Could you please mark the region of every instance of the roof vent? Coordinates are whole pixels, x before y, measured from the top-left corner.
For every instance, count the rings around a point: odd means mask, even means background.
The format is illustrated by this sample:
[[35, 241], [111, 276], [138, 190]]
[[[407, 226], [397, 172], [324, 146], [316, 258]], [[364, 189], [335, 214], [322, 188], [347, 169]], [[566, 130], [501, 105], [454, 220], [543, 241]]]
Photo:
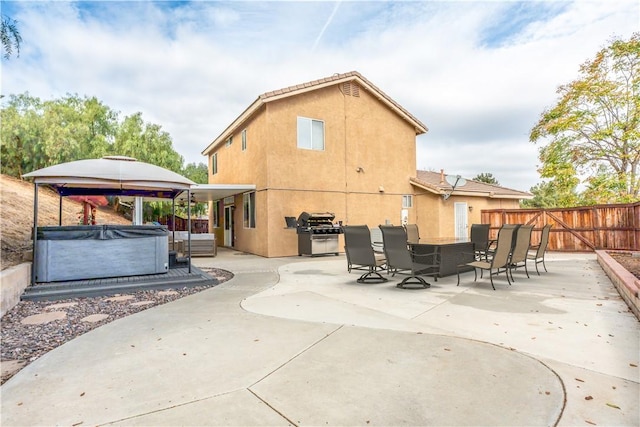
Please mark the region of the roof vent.
[[358, 84], [354, 82], [349, 81], [343, 83], [343, 91], [344, 95], [350, 96], [359, 97], [359, 86]]

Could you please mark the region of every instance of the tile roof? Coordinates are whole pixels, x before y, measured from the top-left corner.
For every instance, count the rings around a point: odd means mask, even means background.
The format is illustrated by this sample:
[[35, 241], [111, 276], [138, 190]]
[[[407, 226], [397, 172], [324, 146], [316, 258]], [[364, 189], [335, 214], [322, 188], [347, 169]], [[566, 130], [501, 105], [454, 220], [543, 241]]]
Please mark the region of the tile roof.
[[[530, 199], [534, 196], [529, 193], [483, 182], [466, 179], [466, 184], [463, 186], [457, 186], [452, 195], [463, 195], [481, 197]], [[414, 185], [437, 194], [447, 194], [452, 190], [452, 186], [444, 179], [444, 172], [435, 172], [418, 170], [416, 178], [411, 178], [410, 182]]]
[[416, 129], [424, 133], [429, 129], [424, 124], [376, 86], [356, 71], [339, 74], [337, 73], [332, 76], [312, 81], [283, 88], [274, 91], [266, 92], [258, 97], [267, 103], [271, 98], [281, 98], [284, 96], [288, 96], [325, 86], [332, 85], [342, 82], [354, 80], [359, 80], [363, 87], [367, 89], [383, 101], [391, 105], [408, 117], [416, 125]]
[[370, 93], [414, 126], [416, 134], [426, 133], [429, 129], [424, 124], [376, 86], [356, 71], [339, 74], [337, 73], [332, 76], [267, 92], [262, 94], [215, 139], [202, 151], [202, 155], [207, 155], [210, 151], [220, 143], [228, 138], [241, 124], [255, 113], [260, 107], [266, 103], [329, 86], [351, 81], [357, 81], [362, 88]]

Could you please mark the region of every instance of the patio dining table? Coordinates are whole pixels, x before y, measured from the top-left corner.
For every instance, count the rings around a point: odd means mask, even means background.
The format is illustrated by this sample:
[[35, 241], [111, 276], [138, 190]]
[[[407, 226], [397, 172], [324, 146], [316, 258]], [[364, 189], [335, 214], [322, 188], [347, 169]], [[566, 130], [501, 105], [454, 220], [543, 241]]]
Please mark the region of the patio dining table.
[[[470, 262], [474, 261], [474, 246], [470, 239], [466, 238], [442, 237], [444, 238], [429, 238], [421, 239], [420, 243], [410, 245], [413, 253], [417, 255], [436, 252], [438, 256], [437, 276], [442, 277], [456, 274], [458, 266]], [[474, 267], [465, 266], [459, 271], [470, 271]]]

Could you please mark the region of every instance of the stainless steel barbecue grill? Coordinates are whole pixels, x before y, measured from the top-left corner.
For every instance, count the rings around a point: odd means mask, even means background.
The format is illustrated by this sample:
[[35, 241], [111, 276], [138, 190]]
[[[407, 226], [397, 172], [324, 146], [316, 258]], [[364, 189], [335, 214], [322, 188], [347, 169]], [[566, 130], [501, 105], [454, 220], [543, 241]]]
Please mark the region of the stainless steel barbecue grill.
[[298, 245], [298, 251], [299, 255], [308, 255], [339, 254], [339, 235], [343, 232], [341, 227], [332, 223], [336, 215], [329, 213], [312, 213], [302, 212], [298, 218], [297, 223]]

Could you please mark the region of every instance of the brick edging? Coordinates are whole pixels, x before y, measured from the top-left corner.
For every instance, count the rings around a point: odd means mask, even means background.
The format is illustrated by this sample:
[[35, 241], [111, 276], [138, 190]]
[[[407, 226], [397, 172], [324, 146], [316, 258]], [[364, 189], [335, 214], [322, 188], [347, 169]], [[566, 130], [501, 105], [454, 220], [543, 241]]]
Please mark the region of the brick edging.
[[604, 250], [595, 250], [598, 262], [604, 271], [613, 283], [616, 288], [623, 299], [627, 304], [636, 317], [640, 320], [640, 281], [632, 274], [628, 271]]

